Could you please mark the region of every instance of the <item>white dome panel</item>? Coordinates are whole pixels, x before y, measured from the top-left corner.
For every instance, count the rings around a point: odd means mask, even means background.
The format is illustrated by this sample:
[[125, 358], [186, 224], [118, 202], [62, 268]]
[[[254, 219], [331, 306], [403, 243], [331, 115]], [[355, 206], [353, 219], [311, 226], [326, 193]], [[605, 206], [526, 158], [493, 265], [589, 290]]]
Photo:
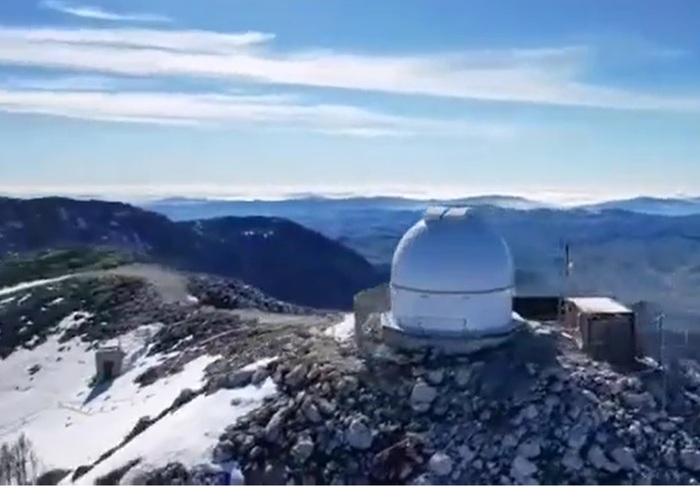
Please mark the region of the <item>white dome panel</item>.
[[509, 289], [513, 288], [514, 278], [513, 263], [509, 248], [503, 239], [490, 228], [483, 219], [468, 208], [430, 208], [421, 220], [406, 233], [399, 243], [393, 258], [391, 280], [392, 287], [427, 292], [475, 293]]
[[504, 240], [491, 229], [481, 217], [468, 208], [430, 208], [421, 220], [408, 231], [400, 241], [393, 258], [391, 281], [391, 320], [404, 332], [416, 335], [433, 335], [470, 336], [499, 334], [512, 327], [512, 303], [514, 272], [510, 251]]

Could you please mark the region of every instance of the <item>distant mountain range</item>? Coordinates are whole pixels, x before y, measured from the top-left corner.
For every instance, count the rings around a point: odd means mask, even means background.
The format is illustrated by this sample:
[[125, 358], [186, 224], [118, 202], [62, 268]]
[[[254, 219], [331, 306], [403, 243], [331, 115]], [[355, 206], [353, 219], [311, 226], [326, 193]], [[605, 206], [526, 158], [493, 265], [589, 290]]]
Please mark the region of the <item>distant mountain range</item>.
[[240, 200], [181, 198], [170, 198], [152, 201], [142, 204], [143, 207], [165, 214], [176, 220], [197, 219], [232, 215], [297, 214], [313, 211], [319, 208], [337, 210], [388, 209], [399, 210], [422, 209], [431, 205], [449, 205], [490, 206], [508, 209], [524, 210], [545, 209], [599, 211], [612, 210], [625, 211], [643, 214], [674, 216], [685, 216], [700, 213], [700, 197], [668, 198], [643, 196], [626, 199], [619, 199], [587, 204], [563, 205], [548, 203], [522, 197], [503, 195], [485, 195], [451, 199], [417, 199], [397, 197], [361, 197], [333, 198], [318, 196], [309, 196], [278, 200]]
[[[508, 196], [484, 196], [450, 201], [425, 201], [397, 198], [361, 198], [339, 199], [305, 198], [282, 201], [235, 201], [169, 200], [150, 203], [147, 207], [176, 219], [202, 218], [207, 216], [261, 214], [288, 218], [317, 231], [361, 253], [386, 275], [394, 249], [401, 236], [420, 216], [426, 206], [435, 203], [462, 204], [473, 206], [485, 215], [504, 236], [512, 249], [517, 267], [516, 280], [519, 294], [555, 294], [563, 292], [612, 295], [630, 304], [644, 300], [667, 312], [670, 324], [680, 327], [700, 325], [700, 253], [700, 198], [666, 199], [646, 197], [564, 208]], [[575, 268], [568, 282], [563, 277], [563, 246], [569, 242]]]
[[[171, 199], [144, 204], [145, 209], [121, 203], [50, 198], [30, 200], [0, 199], [0, 253], [75, 245], [102, 246], [136, 249], [153, 260], [188, 270], [239, 278], [281, 300], [314, 307], [350, 308], [354, 292], [388, 279], [389, 266], [395, 246], [405, 231], [419, 219], [426, 205], [444, 201], [422, 201], [390, 197], [338, 199], [309, 197], [284, 201], [212, 201], [192, 199]], [[641, 198], [563, 209], [507, 196], [486, 196], [450, 202], [471, 205], [485, 216], [507, 240], [515, 257], [517, 290], [521, 295], [598, 294], [614, 296], [631, 305], [642, 300], [667, 313], [669, 325], [689, 328], [700, 324], [700, 212], [690, 212], [698, 200]], [[563, 277], [563, 244], [569, 243], [575, 269], [567, 282]]]
[[227, 217], [174, 223], [165, 216], [123, 203], [50, 198], [24, 200], [0, 197], [0, 256], [12, 252], [22, 253], [53, 248], [84, 246], [114, 247], [135, 251], [147, 259], [186, 270], [239, 278], [281, 300], [314, 307], [345, 309], [350, 307], [354, 293], [378, 282], [380, 278], [375, 269], [366, 259], [341, 244], [297, 223], [278, 217]]

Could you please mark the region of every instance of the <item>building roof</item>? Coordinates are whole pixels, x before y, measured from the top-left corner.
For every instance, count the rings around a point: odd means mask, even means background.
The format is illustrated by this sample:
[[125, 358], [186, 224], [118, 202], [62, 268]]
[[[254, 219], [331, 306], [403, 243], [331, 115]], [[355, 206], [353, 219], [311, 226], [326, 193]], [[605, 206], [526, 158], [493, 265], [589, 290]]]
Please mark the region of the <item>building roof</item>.
[[595, 314], [608, 314], [631, 313], [631, 309], [611, 298], [607, 297], [573, 297], [566, 300], [571, 302], [584, 312]]
[[392, 264], [391, 284], [395, 287], [426, 292], [459, 293], [479, 293], [512, 288], [514, 281], [514, 272], [512, 258], [507, 244], [479, 215], [469, 208], [457, 207], [435, 207], [427, 210], [423, 218], [405, 234], [399, 243], [395, 252]]

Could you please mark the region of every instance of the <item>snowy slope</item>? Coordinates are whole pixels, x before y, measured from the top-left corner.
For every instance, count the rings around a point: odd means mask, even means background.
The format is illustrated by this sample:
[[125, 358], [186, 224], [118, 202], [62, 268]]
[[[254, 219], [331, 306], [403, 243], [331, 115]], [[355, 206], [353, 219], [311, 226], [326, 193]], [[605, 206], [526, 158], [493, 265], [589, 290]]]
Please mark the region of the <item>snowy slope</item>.
[[[166, 356], [145, 356], [149, 340], [158, 326], [144, 326], [120, 337], [119, 342], [127, 354], [125, 361], [127, 367], [122, 375], [116, 378], [108, 388], [97, 394], [88, 383], [95, 372], [94, 351], [77, 338], [61, 344], [56, 335], [32, 350], [21, 349], [0, 362], [0, 442], [10, 442], [23, 432], [32, 441], [44, 469], [59, 468], [70, 469], [93, 462], [103, 453], [116, 445], [129, 433], [140, 418], [146, 415], [155, 416], [171, 405], [183, 388], [195, 389], [201, 387], [204, 368], [217, 358], [210, 356], [203, 356], [188, 363], [180, 373], [163, 378], [142, 389], [134, 380], [142, 372], [163, 360]], [[65, 329], [82, 316], [73, 315], [59, 326]], [[36, 374], [30, 375], [29, 368], [40, 366]]]
[[[221, 390], [211, 395], [201, 395], [159, 421], [78, 480], [79, 484], [93, 484], [96, 479], [141, 457], [141, 462], [126, 474], [121, 484], [132, 484], [133, 480], [145, 471], [174, 462], [179, 462], [189, 469], [197, 466], [222, 467], [211, 464], [211, 453], [220, 435], [227, 426], [233, 424], [236, 420], [259, 406], [264, 398], [276, 394], [276, 386], [269, 377], [261, 386], [253, 385], [233, 390]], [[241, 475], [234, 463], [223, 466], [232, 477], [241, 481]]]

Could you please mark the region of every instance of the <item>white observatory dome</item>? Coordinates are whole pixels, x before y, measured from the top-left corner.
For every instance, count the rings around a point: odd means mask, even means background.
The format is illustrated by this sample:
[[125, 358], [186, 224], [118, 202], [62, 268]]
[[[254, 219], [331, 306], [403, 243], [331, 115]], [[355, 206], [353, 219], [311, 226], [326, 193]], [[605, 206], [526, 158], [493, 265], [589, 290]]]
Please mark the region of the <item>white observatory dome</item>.
[[395, 325], [407, 333], [432, 334], [496, 334], [510, 330], [512, 323], [512, 300], [514, 281], [514, 268], [509, 248], [505, 242], [480, 216], [468, 208], [429, 208], [423, 218], [406, 233], [399, 243], [393, 258], [391, 277], [391, 315]]

